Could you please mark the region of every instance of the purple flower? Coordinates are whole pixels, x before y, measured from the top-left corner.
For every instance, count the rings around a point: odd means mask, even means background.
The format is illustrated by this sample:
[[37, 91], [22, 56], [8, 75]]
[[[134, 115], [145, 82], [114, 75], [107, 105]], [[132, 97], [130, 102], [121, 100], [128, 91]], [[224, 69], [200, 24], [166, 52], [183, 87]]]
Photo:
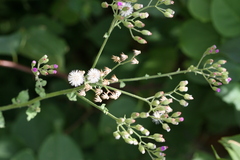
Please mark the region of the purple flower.
[[184, 121], [184, 117], [180, 117], [179, 120], [179, 121], [183, 122], [181, 121]]
[[56, 74], [57, 72], [57, 70], [53, 70], [53, 74]]
[[228, 82], [228, 83], [233, 79], [229, 77], [225, 80]]
[[118, 7], [119, 6], [123, 6], [123, 2], [117, 2]]
[[37, 72], [38, 70], [38, 69], [34, 67], [35, 68], [32, 68], [33, 73], [34, 72]]
[[56, 69], [59, 67], [57, 66], [59, 65], [55, 64], [52, 66]]
[[36, 64], [36, 61], [34, 60], [33, 59], [32, 64]]
[[169, 146], [161, 146], [160, 149], [161, 151], [165, 151], [168, 147]]
[[222, 90], [219, 88], [217, 88], [216, 91], [219, 92]]
[[216, 48], [215, 53], [219, 53], [219, 49], [217, 49]]

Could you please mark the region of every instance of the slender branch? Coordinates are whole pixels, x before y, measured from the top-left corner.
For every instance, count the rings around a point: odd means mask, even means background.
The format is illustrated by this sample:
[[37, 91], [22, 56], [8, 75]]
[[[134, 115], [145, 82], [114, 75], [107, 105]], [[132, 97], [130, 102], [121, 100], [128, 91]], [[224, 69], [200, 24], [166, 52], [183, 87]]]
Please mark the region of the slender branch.
[[0, 107], [0, 111], [4, 111], [14, 109], [28, 106], [38, 101], [39, 101], [53, 97], [62, 95], [73, 92], [74, 91], [79, 90], [84, 87], [82, 86], [80, 86], [80, 87], [68, 89], [54, 92], [46, 94], [46, 96], [42, 97], [37, 97], [29, 101], [24, 103], [14, 104], [3, 106]]

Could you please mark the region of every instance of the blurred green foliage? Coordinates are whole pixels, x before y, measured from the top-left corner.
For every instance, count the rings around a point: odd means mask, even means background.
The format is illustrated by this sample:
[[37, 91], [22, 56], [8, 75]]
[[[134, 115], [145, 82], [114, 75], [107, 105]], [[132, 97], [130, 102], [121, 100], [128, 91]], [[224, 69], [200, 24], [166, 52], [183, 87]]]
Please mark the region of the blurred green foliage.
[[[155, 10], [149, 10], [150, 18], [144, 20], [147, 29], [153, 32], [153, 36], [147, 37], [148, 45], [139, 45], [131, 39], [128, 31], [123, 27], [115, 30], [106, 47], [97, 67], [112, 66], [111, 55], [116, 55], [122, 52], [129, 54], [132, 49], [140, 49], [143, 53], [139, 56], [140, 64], [136, 66], [127, 65], [117, 69], [119, 78], [141, 76], [148, 74], [164, 73], [186, 68], [190, 64], [195, 64], [207, 47], [216, 44], [221, 52], [213, 59], [225, 59], [229, 62], [225, 65], [233, 79], [231, 84], [222, 87], [222, 92], [216, 94], [201, 78], [194, 75], [184, 75], [176, 76], [171, 80], [166, 78], [144, 82], [127, 83], [126, 90], [146, 96], [150, 96], [160, 90], [171, 91], [180, 80], [189, 79], [189, 92], [193, 95], [194, 99], [187, 108], [182, 108], [177, 104], [173, 104], [173, 108], [183, 112], [184, 122], [177, 126], [171, 126], [171, 132], [166, 132], [159, 126], [152, 123], [150, 119], [142, 123], [153, 132], [159, 132], [165, 135], [166, 143], [158, 145], [168, 145], [167, 156], [168, 160], [204, 159], [208, 160], [213, 159], [214, 155], [211, 149], [212, 144], [221, 157], [227, 157], [227, 153], [218, 142], [221, 137], [234, 135], [240, 133], [240, 108], [239, 104], [240, 88], [240, 1], [236, 0], [178, 0], [172, 7], [176, 12], [174, 19], [167, 19]], [[0, 0], [0, 59], [13, 61], [30, 68], [31, 60], [36, 60], [46, 54], [48, 55], [52, 64], [57, 63], [60, 67], [59, 71], [65, 76], [56, 76], [48, 77], [47, 93], [63, 89], [70, 88], [65, 78], [69, 71], [76, 69], [88, 70], [91, 66], [103, 39], [103, 35], [109, 27], [112, 16], [110, 9], [102, 9], [100, 5], [101, 1], [96, 0]], [[148, 155], [143, 155], [138, 151], [136, 146], [127, 145], [121, 140], [115, 140], [111, 133], [115, 130], [114, 122], [100, 112], [81, 101], [69, 102], [65, 95], [41, 102], [41, 111], [30, 123], [26, 119], [25, 108], [3, 112], [6, 122], [6, 128], [0, 130], [0, 160], [66, 160], [93, 160], [97, 159], [114, 160], [149, 160]], [[34, 92], [34, 80], [33, 75], [17, 70], [21, 68], [6, 68], [1, 65], [0, 74], [1, 79], [0, 88], [1, 106], [11, 103], [12, 97], [16, 97], [20, 91], [28, 89], [30, 94], [30, 99], [38, 96]], [[145, 106], [140, 102], [123, 96], [117, 101], [112, 101], [107, 103], [109, 111], [121, 116], [127, 115], [133, 111], [145, 110]], [[139, 0], [139, 3], [146, 3], [146, 0]]]

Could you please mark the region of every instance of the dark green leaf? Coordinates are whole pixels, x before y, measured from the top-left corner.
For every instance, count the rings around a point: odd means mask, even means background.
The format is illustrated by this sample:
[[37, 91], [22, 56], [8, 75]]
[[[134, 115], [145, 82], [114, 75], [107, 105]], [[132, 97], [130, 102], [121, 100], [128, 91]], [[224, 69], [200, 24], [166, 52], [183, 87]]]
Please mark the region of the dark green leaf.
[[13, 34], [6, 36], [0, 36], [0, 54], [12, 55], [17, 53], [18, 47], [19, 47], [22, 36], [18, 33], [13, 33]]
[[81, 153], [79, 149], [72, 139], [66, 135], [60, 134], [55, 134], [50, 136], [45, 140], [45, 141], [41, 147], [39, 153], [39, 160], [83, 160], [82, 154]]
[[194, 20], [189, 20], [183, 25], [182, 30], [180, 36], [180, 46], [183, 52], [188, 56], [194, 59], [200, 59], [203, 54], [208, 47], [214, 45], [214, 44], [217, 45], [219, 41], [219, 36], [215, 30], [210, 23], [202, 23], [198, 21]]
[[22, 31], [22, 35], [24, 35], [24, 39], [25, 43], [24, 42], [22, 46], [21, 44], [20, 52], [25, 56], [31, 59], [40, 59], [43, 55], [47, 55], [49, 58], [51, 64], [55, 64], [54, 63], [59, 65], [60, 69], [64, 69], [64, 54], [67, 52], [68, 48], [66, 42], [61, 38], [53, 34], [48, 31], [43, 27], [37, 27], [24, 31]]
[[210, 16], [210, 0], [189, 0], [188, 2], [188, 6], [189, 10], [192, 15], [192, 16], [201, 21], [204, 22], [210, 21], [211, 17]]
[[221, 35], [229, 37], [233, 37], [237, 35], [240, 35], [240, 11], [240, 1], [238, 0], [213, 0], [212, 5], [211, 12], [213, 24], [216, 29]]
[[12, 158], [10, 159], [13, 160], [35, 160], [34, 154], [32, 150], [28, 149], [24, 149], [26, 150], [23, 150], [19, 152]]

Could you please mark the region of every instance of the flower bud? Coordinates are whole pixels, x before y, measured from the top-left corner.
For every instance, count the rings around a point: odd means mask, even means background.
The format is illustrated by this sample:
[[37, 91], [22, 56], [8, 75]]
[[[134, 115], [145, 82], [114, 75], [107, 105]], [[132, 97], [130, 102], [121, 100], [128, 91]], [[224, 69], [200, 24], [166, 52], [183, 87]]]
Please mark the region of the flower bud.
[[136, 120], [131, 118], [128, 118], [124, 121], [128, 124], [136, 123], [135, 122]]
[[147, 143], [146, 147], [150, 149], [156, 149], [156, 145], [152, 143], [148, 142], [150, 143]]
[[39, 64], [46, 63], [49, 61], [48, 57], [49, 56], [45, 55], [39, 60]]
[[188, 91], [188, 87], [182, 86], [181, 86], [177, 89], [181, 92], [187, 92]]
[[221, 65], [226, 63], [228, 61], [224, 60], [220, 60], [216, 63], [219, 63]]
[[156, 98], [158, 98], [162, 96], [163, 94], [164, 96], [164, 92], [162, 91], [158, 92], [153, 96]]
[[128, 128], [127, 132], [130, 134], [133, 134], [134, 132], [135, 131], [131, 128]]
[[149, 17], [149, 13], [145, 12], [141, 13], [139, 15], [141, 19], [144, 19]]
[[172, 114], [171, 117], [175, 117], [173, 118], [178, 117], [181, 115], [181, 112], [176, 112]]
[[33, 69], [32, 67], [32, 72], [37, 72], [38, 70], [38, 69], [34, 67]]
[[216, 87], [212, 87], [213, 90], [217, 92], [220, 92], [221, 90], [221, 89]]
[[134, 23], [135, 26], [139, 28], [142, 28], [146, 25], [144, 23], [138, 20], [137, 19]]
[[133, 5], [133, 8], [136, 10], [138, 10], [144, 7], [143, 6], [142, 4], [137, 4], [137, 3]]
[[147, 136], [151, 133], [146, 129], [145, 128], [142, 132], [141, 130], [141, 133]]
[[123, 23], [125, 27], [130, 28], [134, 28], [134, 25], [130, 22], [125, 22]]
[[41, 74], [46, 76], [47, 74], [48, 76], [48, 72], [44, 70], [40, 70], [40, 72]]
[[124, 141], [129, 144], [133, 144], [135, 142], [130, 138], [125, 138]]
[[182, 81], [178, 84], [181, 86], [185, 86], [189, 83], [188, 82], [187, 80], [183, 81]]
[[154, 106], [158, 106], [160, 103], [160, 101], [158, 100], [154, 100], [151, 104]]
[[116, 120], [118, 124], [122, 124], [125, 120], [124, 118], [119, 118]]
[[146, 44], [148, 42], [146, 40], [141, 37], [137, 36], [134, 36], [134, 40], [141, 44]]
[[140, 126], [139, 124], [134, 127], [134, 128], [138, 130], [139, 131], [143, 131], [145, 129], [141, 124]]
[[133, 12], [132, 15], [135, 19], [136, 18], [140, 16], [140, 13], [138, 12]]
[[147, 30], [143, 30], [140, 32], [144, 35], [148, 35], [148, 36], [153, 34], [149, 31]]
[[130, 135], [127, 131], [124, 131], [120, 132], [120, 133], [123, 139], [129, 138], [130, 136]]
[[184, 94], [184, 99], [188, 100], [192, 100], [195, 99], [191, 96], [193, 95], [188, 94]]
[[143, 146], [141, 145], [139, 145], [138, 149], [143, 155], [145, 152], [145, 150]]
[[118, 131], [114, 131], [116, 132], [113, 132], [113, 137], [114, 135], [115, 139], [120, 139], [121, 136], [120, 135]]
[[210, 65], [215, 61], [212, 59], [208, 59], [206, 62], [206, 64], [210, 64]]
[[163, 123], [162, 126], [162, 128], [168, 132], [170, 131], [170, 128], [168, 124], [167, 123]]
[[148, 118], [149, 117], [149, 113], [147, 112], [141, 112], [140, 115], [141, 118]]
[[57, 70], [48, 70], [48, 73], [51, 74], [56, 74], [57, 72]]
[[36, 61], [34, 59], [31, 64], [32, 68], [33, 67], [36, 65]]
[[106, 2], [102, 2], [101, 4], [102, 8], [108, 8], [109, 4]]
[[161, 151], [165, 151], [168, 147], [169, 146], [163, 146], [159, 147]]
[[175, 119], [177, 123], [178, 122], [183, 122], [184, 121], [184, 117], [180, 117]]
[[139, 117], [140, 114], [138, 112], [134, 112], [131, 114], [131, 118], [135, 119]]
[[180, 105], [184, 106], [184, 107], [188, 106], [188, 103], [184, 100], [183, 99], [179, 101]]

